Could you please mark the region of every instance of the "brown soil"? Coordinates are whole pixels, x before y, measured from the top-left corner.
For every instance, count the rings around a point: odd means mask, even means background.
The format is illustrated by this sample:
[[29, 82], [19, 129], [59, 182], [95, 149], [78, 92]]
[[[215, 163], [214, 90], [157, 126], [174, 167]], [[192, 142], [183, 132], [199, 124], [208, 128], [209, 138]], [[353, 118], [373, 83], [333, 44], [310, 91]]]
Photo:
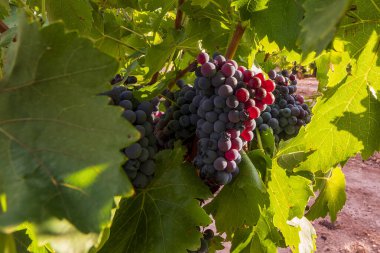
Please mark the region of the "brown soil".
[[343, 169], [346, 177], [346, 189], [347, 199], [346, 204], [342, 210], [338, 215], [337, 220], [334, 224], [330, 223], [329, 218], [319, 219], [313, 222], [318, 236], [317, 241], [317, 252], [362, 253], [380, 253], [380, 199], [379, 195], [380, 189], [380, 153], [378, 153], [363, 163], [359, 155], [350, 159]]
[[[366, 161], [362, 161], [359, 155], [350, 159], [344, 167], [343, 170], [346, 177], [346, 188], [347, 200], [343, 209], [339, 212], [335, 223], [331, 223], [329, 217], [318, 219], [313, 222], [317, 235], [317, 253], [380, 253], [380, 195], [380, 157], [380, 153], [377, 153]], [[317, 79], [309, 78], [300, 81], [298, 85], [298, 89], [297, 93], [309, 98], [313, 98], [317, 93]], [[222, 251], [218, 251], [221, 253], [229, 252], [230, 244], [226, 243], [226, 248]], [[279, 252], [284, 253], [290, 251], [280, 248]]]

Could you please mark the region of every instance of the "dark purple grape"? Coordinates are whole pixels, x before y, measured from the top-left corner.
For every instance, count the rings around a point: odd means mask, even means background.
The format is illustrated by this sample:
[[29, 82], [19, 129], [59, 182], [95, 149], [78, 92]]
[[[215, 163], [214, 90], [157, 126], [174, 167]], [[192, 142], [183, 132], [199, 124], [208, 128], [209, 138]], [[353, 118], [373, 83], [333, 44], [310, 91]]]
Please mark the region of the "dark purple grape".
[[219, 96], [227, 98], [229, 96], [233, 94], [233, 88], [231, 86], [227, 85], [223, 85], [219, 87], [218, 94]]
[[238, 107], [239, 103], [238, 98], [237, 100], [236, 96], [232, 95], [228, 97], [227, 98], [225, 103], [229, 108], [233, 109]]
[[225, 158], [223, 157], [219, 157], [214, 160], [213, 165], [215, 169], [215, 170], [222, 171], [227, 167], [227, 162]]
[[201, 66], [201, 72], [203, 76], [208, 77], [212, 77], [216, 72], [216, 67], [213, 63], [207, 62], [205, 63]]
[[220, 140], [219, 138], [218, 145], [219, 150], [223, 151], [224, 152], [229, 151], [227, 150], [231, 149], [231, 145], [232, 145], [231, 141], [229, 139], [221, 138]]
[[125, 110], [123, 113], [123, 117], [127, 119], [129, 122], [133, 124], [133, 122], [134, 124], [136, 120], [136, 116], [135, 112], [134, 112], [130, 110]]
[[139, 143], [135, 143], [130, 146], [124, 149], [124, 152], [126, 156], [130, 159], [136, 159], [140, 156], [142, 152], [142, 148], [140, 144]]
[[213, 127], [213, 130], [218, 133], [221, 133], [226, 130], [226, 123], [220, 120], [218, 120], [214, 123]]
[[236, 123], [240, 121], [240, 112], [237, 110], [231, 110], [228, 114], [228, 118], [230, 122], [235, 123]]

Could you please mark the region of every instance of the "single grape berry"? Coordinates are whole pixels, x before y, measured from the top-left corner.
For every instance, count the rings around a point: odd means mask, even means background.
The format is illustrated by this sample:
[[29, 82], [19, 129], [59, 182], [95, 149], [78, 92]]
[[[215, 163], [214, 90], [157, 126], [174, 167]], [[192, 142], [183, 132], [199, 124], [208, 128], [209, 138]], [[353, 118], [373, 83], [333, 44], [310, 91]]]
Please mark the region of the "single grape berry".
[[262, 102], [268, 105], [272, 105], [275, 101], [275, 96], [270, 92], [269, 91], [266, 95], [266, 97], [262, 99]]
[[266, 97], [267, 93], [267, 91], [266, 90], [262, 88], [259, 88], [255, 90], [255, 98], [259, 99], [260, 100]]
[[229, 77], [233, 76], [236, 70], [235, 66], [231, 63], [227, 62], [222, 66], [221, 70], [223, 74], [227, 77]]
[[254, 106], [253, 107], [247, 108], [247, 112], [248, 112], [250, 120], [251, 119], [255, 119], [259, 117], [260, 113], [260, 111], [258, 107]]
[[217, 170], [221, 171], [223, 170], [227, 167], [227, 163], [226, 159], [222, 157], [218, 157], [218, 159], [217, 157], [213, 163], [213, 165], [216, 171]]
[[215, 64], [208, 62], [204, 63], [201, 67], [201, 71], [202, 75], [206, 77], [210, 77], [214, 75], [216, 72], [216, 68]]
[[249, 97], [249, 93], [247, 89], [243, 88], [241, 88], [237, 90], [235, 94], [239, 102], [243, 102], [243, 103], [247, 101], [248, 101]]
[[203, 52], [201, 53], [197, 56], [197, 60], [199, 64], [203, 64], [209, 61], [209, 55], [207, 53]]
[[237, 160], [236, 159], [238, 158], [239, 154], [238, 150], [234, 149], [231, 149], [225, 153], [225, 157], [227, 161]]
[[249, 88], [253, 89], [260, 88], [262, 84], [260, 79], [257, 77], [253, 77], [253, 78], [249, 80], [248, 85]]
[[276, 78], [277, 74], [275, 70], [270, 70], [268, 73], [269, 78], [273, 80]]
[[263, 82], [262, 86], [267, 92], [271, 92], [275, 90], [276, 85], [274, 84], [276, 83], [271, 80], [265, 80], [267, 81]]

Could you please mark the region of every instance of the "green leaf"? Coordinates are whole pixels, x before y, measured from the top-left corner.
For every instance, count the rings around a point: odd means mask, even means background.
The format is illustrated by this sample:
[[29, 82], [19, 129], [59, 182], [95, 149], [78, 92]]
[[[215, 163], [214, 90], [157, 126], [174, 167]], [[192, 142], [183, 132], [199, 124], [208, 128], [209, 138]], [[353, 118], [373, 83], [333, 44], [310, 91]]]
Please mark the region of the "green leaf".
[[292, 191], [289, 185], [289, 178], [286, 174], [285, 171], [276, 164], [273, 164], [271, 172], [271, 179], [268, 184], [268, 190], [270, 202], [270, 209], [274, 211], [273, 220], [273, 224], [280, 230], [283, 235], [285, 239], [286, 245], [293, 249], [297, 247], [300, 241], [298, 234], [300, 228], [291, 226], [287, 223], [290, 215], [290, 207], [294, 205], [292, 197], [290, 198]]
[[380, 5], [379, 1], [373, 0], [352, 0], [349, 10], [340, 22], [336, 38], [341, 40], [345, 42], [345, 48], [349, 53], [352, 58], [358, 58], [362, 50], [366, 45], [375, 31], [378, 35], [380, 31]]
[[[292, 171], [299, 166], [301, 162], [305, 161], [309, 155], [313, 153], [313, 151], [305, 151], [305, 145], [302, 144], [304, 143], [291, 143], [294, 145], [289, 145], [290, 141], [285, 141], [287, 142], [281, 142], [279, 146], [279, 150], [276, 156], [278, 165], [287, 170]], [[301, 128], [299, 132], [299, 135], [303, 135], [305, 129]]]
[[122, 200], [120, 207], [115, 216], [111, 229], [110, 238], [99, 252], [111, 252], [116, 253], [123, 252], [186, 252], [186, 249], [196, 250], [199, 246], [202, 235], [196, 228], [198, 226], [205, 226], [211, 222], [209, 217], [200, 206], [199, 201], [195, 198], [206, 199], [211, 196], [207, 188], [196, 175], [193, 167], [183, 163], [183, 158], [185, 153], [185, 149], [177, 146], [172, 150], [167, 150], [160, 152], [157, 156], [157, 168], [155, 176], [153, 180], [147, 188], [141, 191], [132, 198]]
[[175, 50], [176, 48], [174, 44], [172, 43], [166, 42], [160, 43], [162, 44], [152, 46], [152, 47], [148, 48], [145, 61], [146, 66], [149, 67], [149, 71], [148, 76], [151, 76], [156, 72], [161, 70], [169, 59], [169, 58]]
[[108, 98], [95, 95], [106, 89], [105, 83], [113, 77], [118, 65], [112, 58], [94, 49], [89, 40], [77, 37], [76, 33], [65, 33], [61, 23], [47, 26], [40, 31], [36, 23], [28, 24], [22, 19], [17, 35], [17, 40], [7, 52], [7, 66], [5, 70], [4, 79], [0, 81], [0, 165], [0, 189], [4, 189], [7, 200], [7, 212], [0, 215], [0, 226], [15, 225], [24, 221], [40, 222], [52, 217], [68, 220], [83, 232], [100, 231], [101, 225], [106, 223], [110, 219], [114, 195], [126, 195], [132, 193], [132, 187], [120, 166], [125, 159], [119, 150], [137, 140], [139, 136], [137, 131], [125, 120], [120, 115], [121, 109], [107, 105]]
[[251, 16], [252, 25], [257, 33], [260, 40], [267, 36], [270, 42], [275, 41], [281, 49], [284, 47], [290, 51], [292, 49], [297, 49], [296, 43], [301, 26], [299, 24], [303, 17], [304, 11], [301, 5], [302, 1], [294, 0], [284, 0], [282, 1], [270, 0], [268, 4], [268, 8], [254, 13]]
[[224, 247], [222, 243], [224, 242], [224, 238], [219, 235], [215, 235], [212, 239], [208, 241], [208, 253], [216, 253], [216, 252], [224, 249]]
[[301, 176], [290, 176], [288, 180], [288, 182], [290, 189], [290, 194], [288, 197], [291, 201], [290, 211], [289, 214], [289, 218], [298, 217], [298, 218], [302, 218], [304, 214], [305, 209], [310, 197], [314, 195], [310, 180]]
[[202, 8], [204, 8], [213, 0], [191, 0], [191, 4], [194, 5], [198, 5]]
[[264, 210], [261, 214], [260, 218], [258, 222], [253, 231], [254, 233], [252, 240], [250, 244], [250, 252], [259, 253], [269, 253], [273, 252], [273, 253], [277, 252], [277, 248], [282, 240], [282, 236], [276, 228], [273, 223], [273, 215], [269, 210]]
[[254, 12], [262, 10], [266, 8], [269, 1], [270, 0], [239, 0], [232, 2], [232, 4], [231, 5], [236, 7], [239, 10], [241, 19], [244, 20], [248, 20]]
[[289, 222], [290, 225], [299, 227], [300, 229], [299, 233], [300, 243], [297, 248], [295, 252], [299, 252], [303, 253], [310, 252], [315, 252], [316, 250], [316, 239], [317, 237], [316, 232], [311, 222], [305, 217], [299, 218], [295, 217], [290, 221]]
[[304, 53], [309, 53], [315, 50], [318, 54], [330, 43], [334, 36], [336, 31], [336, 27], [339, 21], [344, 14], [351, 1], [349, 0], [325, 1], [327, 0], [306, 0], [303, 5], [305, 12], [305, 16], [301, 23], [300, 22], [302, 28], [299, 36], [300, 36], [301, 47]]
[[272, 157], [276, 154], [275, 138], [271, 129], [269, 129], [265, 131], [260, 133], [260, 137], [261, 139], [262, 145], [266, 153], [269, 154], [270, 157]]
[[34, 233], [31, 231], [30, 226], [25, 224], [20, 226], [17, 230], [10, 234], [0, 233], [0, 252], [12, 253], [10, 252], [19, 253], [29, 252], [38, 253], [45, 253], [52, 252], [44, 245], [40, 247]]
[[0, 0], [0, 18], [3, 19], [7, 16], [9, 15], [10, 10], [9, 1], [7, 0]]
[[327, 214], [329, 214], [332, 221], [336, 221], [337, 214], [343, 207], [345, 203], [346, 199], [346, 195], [345, 190], [346, 186], [345, 177], [340, 167], [338, 167], [333, 169], [329, 178], [326, 178], [324, 183], [321, 188], [318, 196], [306, 215], [308, 219], [314, 220], [320, 217], [326, 217]]
[[[265, 187], [255, 167], [246, 153], [242, 153], [242, 161], [239, 165], [240, 171], [235, 180], [229, 184], [225, 185], [215, 198], [205, 207], [208, 212], [213, 215], [218, 232], [225, 232], [230, 235], [239, 227], [243, 225], [252, 226], [256, 224], [260, 216], [260, 209], [264, 206], [269, 204]], [[239, 210], [238, 216], [235, 211]]]
[[46, 0], [46, 8], [49, 20], [52, 21], [62, 20], [65, 24], [67, 28], [80, 31], [81, 32], [90, 31], [93, 21], [92, 12], [92, 8], [88, 0]]
[[300, 145], [305, 145], [305, 150], [316, 150], [295, 170], [308, 170], [314, 172], [320, 170], [325, 172], [336, 165], [345, 161], [360, 151], [365, 159], [369, 157], [374, 151], [380, 149], [380, 131], [380, 102], [376, 96], [380, 89], [380, 84], [378, 81], [380, 77], [380, 65], [378, 62], [378, 58], [380, 50], [379, 45], [379, 36], [374, 32], [357, 61], [352, 67], [351, 75], [345, 78], [342, 82], [328, 90], [317, 102], [313, 109], [313, 117], [311, 123], [307, 125], [304, 133], [300, 134], [289, 143], [289, 146]]
[[231, 252], [234, 253], [248, 253], [250, 252], [249, 247], [248, 247], [252, 239], [253, 235], [253, 228], [251, 227], [245, 226], [237, 229], [234, 233], [231, 244]]
[[138, 0], [131, 0], [127, 1], [123, 0], [92, 0], [93, 2], [97, 2], [96, 3], [104, 8], [121, 8], [132, 7], [136, 7], [137, 5]]
[[341, 41], [335, 40], [334, 43], [334, 50], [330, 50], [329, 52], [322, 55], [316, 60], [317, 70], [317, 78], [319, 82], [318, 87], [318, 91], [323, 91], [328, 87], [333, 87], [342, 81], [346, 77], [347, 73], [347, 68], [350, 62], [349, 52], [343, 51], [344, 49]]
[[135, 38], [135, 34], [131, 34], [131, 32], [124, 29], [120, 27], [126, 26], [125, 21], [118, 15], [113, 12], [108, 11], [102, 12], [98, 11], [94, 11], [93, 15], [94, 21], [91, 32], [89, 34], [94, 41], [94, 45], [102, 51], [117, 59], [120, 62], [124, 63], [128, 55], [135, 53], [141, 53], [142, 48], [146, 46], [146, 42], [140, 37], [136, 37], [137, 41], [134, 46], [129, 40], [132, 40], [132, 38]]
[[249, 158], [251, 161], [261, 174], [261, 177], [264, 182], [268, 176], [266, 171], [272, 167], [272, 161], [270, 157], [262, 150], [260, 149], [250, 151], [247, 155], [249, 156]]

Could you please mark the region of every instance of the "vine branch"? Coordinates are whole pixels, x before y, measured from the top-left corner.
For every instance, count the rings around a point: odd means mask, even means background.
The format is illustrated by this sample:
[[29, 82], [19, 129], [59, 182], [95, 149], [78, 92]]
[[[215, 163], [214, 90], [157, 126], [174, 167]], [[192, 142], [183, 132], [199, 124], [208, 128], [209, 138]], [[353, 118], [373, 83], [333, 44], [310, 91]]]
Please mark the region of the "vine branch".
[[178, 0], [177, 12], [176, 14], [175, 25], [175, 29], [177, 30], [181, 29], [182, 25], [183, 12], [181, 8], [183, 4], [186, 1], [184, 0]]
[[159, 76], [159, 72], [155, 72], [152, 77], [151, 80], [145, 85], [151, 85], [157, 82]]
[[235, 54], [240, 41], [245, 31], [246, 27], [241, 24], [243, 23], [239, 22], [237, 24], [234, 32], [230, 42], [227, 49], [226, 53], [226, 57], [227, 59], [231, 59], [233, 58]]

